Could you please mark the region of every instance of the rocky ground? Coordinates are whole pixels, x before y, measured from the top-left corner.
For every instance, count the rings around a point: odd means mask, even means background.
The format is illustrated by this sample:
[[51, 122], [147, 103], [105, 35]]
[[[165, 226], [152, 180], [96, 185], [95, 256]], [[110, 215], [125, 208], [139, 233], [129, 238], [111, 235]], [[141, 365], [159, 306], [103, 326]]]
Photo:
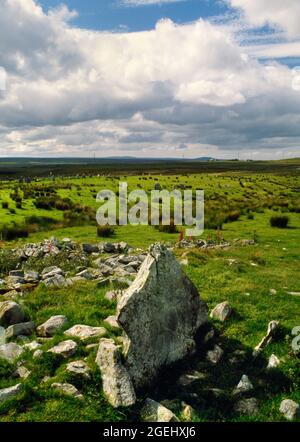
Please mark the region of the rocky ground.
[[[0, 413], [8, 416], [17, 401], [28, 400], [28, 391], [38, 397], [38, 391], [51, 390], [55, 394], [69, 397], [83, 403], [88, 402], [84, 386], [93, 384], [100, 375], [101, 392], [112, 408], [131, 407], [135, 419], [164, 422], [198, 420], [197, 408], [206, 403], [211, 407], [230, 407], [236, 415], [256, 416], [262, 401], [254, 394], [267, 376], [271, 378], [282, 363], [281, 357], [273, 353], [265, 362], [261, 357], [264, 349], [276, 339], [280, 325], [276, 320], [270, 322], [262, 339], [251, 351], [239, 347], [227, 351], [217, 330], [211, 325], [210, 320], [224, 324], [237, 314], [226, 299], [208, 312], [195, 287], [187, 277], [172, 252], [180, 251], [180, 265], [187, 266], [190, 249], [221, 249], [237, 246], [253, 246], [254, 240], [242, 240], [232, 244], [200, 241], [189, 242], [184, 240], [173, 247], [145, 250], [133, 248], [125, 243], [78, 244], [67, 238], [61, 241], [54, 238], [38, 244], [28, 244], [21, 248], [2, 252], [7, 257], [6, 268], [8, 273], [3, 272], [0, 287], [0, 377], [9, 373], [8, 385], [0, 390]], [[115, 312], [102, 319], [102, 324], [76, 323], [58, 309], [41, 324], [27, 314], [26, 301], [32, 292], [47, 290], [74, 290], [77, 285], [87, 287], [92, 283], [105, 292], [104, 299]], [[212, 371], [221, 370], [223, 364], [239, 371], [240, 377], [236, 385], [213, 385], [209, 379]], [[280, 404], [279, 412], [287, 420], [299, 420], [299, 404], [286, 396]], [[249, 367], [264, 363], [261, 379], [251, 377], [253, 370]], [[174, 367], [173, 376], [165, 375], [170, 365]]]

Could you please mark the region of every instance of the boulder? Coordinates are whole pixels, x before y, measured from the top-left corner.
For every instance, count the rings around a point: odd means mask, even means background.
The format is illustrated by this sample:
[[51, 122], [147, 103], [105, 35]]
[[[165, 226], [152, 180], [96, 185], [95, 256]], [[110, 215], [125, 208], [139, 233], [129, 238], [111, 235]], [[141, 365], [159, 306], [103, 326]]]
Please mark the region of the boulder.
[[77, 347], [77, 343], [71, 340], [67, 340], [62, 342], [48, 350], [48, 352], [56, 354], [66, 358], [73, 356], [76, 353], [78, 345]]
[[3, 301], [5, 302], [0, 302], [0, 325], [4, 327], [6, 327], [23, 322], [25, 318], [25, 315], [23, 310], [20, 305], [15, 302], [11, 301]]
[[158, 244], [151, 247], [150, 252], [142, 265], [134, 282], [124, 293], [118, 304], [117, 311], [117, 321], [125, 331], [127, 343], [126, 348], [125, 363], [136, 389], [150, 384], [157, 375], [161, 368], [180, 360], [194, 353], [196, 348], [195, 337], [200, 327], [207, 322], [207, 306], [201, 299], [196, 288], [185, 274], [173, 254], [164, 246]]
[[25, 272], [24, 279], [26, 283], [37, 283], [39, 281], [40, 277], [40, 276], [38, 272], [29, 270]]
[[13, 377], [18, 377], [22, 379], [26, 379], [31, 375], [31, 371], [29, 371], [25, 366], [21, 366], [17, 368], [13, 375], [15, 376]]
[[44, 323], [37, 327], [37, 332], [38, 336], [45, 337], [52, 337], [56, 332], [60, 330], [67, 324], [68, 320], [65, 316], [61, 315], [57, 315], [51, 317]]
[[114, 407], [123, 407], [132, 406], [136, 401], [136, 397], [133, 385], [130, 377], [126, 369], [121, 362], [121, 356], [118, 345], [117, 347], [112, 339], [101, 339], [99, 345], [98, 351], [96, 359], [96, 363], [99, 367], [101, 372], [103, 385], [103, 390], [106, 397], [110, 404]]
[[95, 244], [91, 244], [85, 243], [87, 244], [82, 244], [82, 248], [83, 252], [88, 253], [86, 254], [98, 253], [99, 251], [99, 246]]
[[18, 336], [22, 335], [29, 336], [33, 334], [35, 330], [35, 323], [31, 321], [31, 322], [18, 323], [18, 324], [13, 325], [9, 326], [6, 330], [6, 337], [7, 339]]
[[23, 345], [23, 348], [28, 349], [30, 351], [35, 351], [41, 347], [41, 344], [36, 341], [33, 341], [29, 343]]
[[0, 345], [0, 358], [4, 359], [11, 363], [14, 363], [16, 359], [17, 359], [23, 354], [24, 350], [23, 348], [15, 343], [11, 343]]
[[55, 274], [54, 276], [48, 277], [43, 280], [44, 283], [47, 288], [62, 288], [67, 287], [72, 284], [72, 281], [71, 280], [67, 280], [65, 277], [60, 274]]
[[105, 328], [103, 327], [92, 327], [92, 326], [77, 324], [79, 325], [75, 325], [69, 329], [64, 332], [65, 335], [74, 337], [84, 341], [93, 338], [100, 338], [104, 336], [107, 332]]
[[211, 318], [216, 319], [222, 322], [225, 322], [230, 316], [233, 312], [233, 310], [228, 301], [225, 301], [225, 302], [218, 304], [212, 311], [210, 315]]
[[295, 419], [296, 418], [300, 417], [300, 408], [299, 404], [294, 401], [289, 399], [286, 399], [281, 402], [280, 408], [279, 410], [281, 414], [283, 414], [286, 419], [291, 421]]
[[51, 266], [46, 268], [42, 271], [41, 276], [43, 280], [46, 279], [50, 278], [56, 275], [64, 275], [64, 273], [62, 269], [56, 266]]
[[11, 387], [5, 388], [0, 390], [0, 403], [4, 402], [7, 400], [9, 400], [20, 394], [22, 390], [22, 386], [20, 383], [16, 385]]
[[65, 395], [73, 397], [77, 399], [83, 399], [83, 396], [76, 387], [71, 384], [67, 383], [54, 383], [50, 385], [52, 386], [51, 387], [55, 389], [56, 391]]
[[172, 411], [167, 408], [159, 403], [149, 398], [145, 400], [145, 404], [141, 411], [141, 420], [144, 422], [179, 422], [179, 420]]

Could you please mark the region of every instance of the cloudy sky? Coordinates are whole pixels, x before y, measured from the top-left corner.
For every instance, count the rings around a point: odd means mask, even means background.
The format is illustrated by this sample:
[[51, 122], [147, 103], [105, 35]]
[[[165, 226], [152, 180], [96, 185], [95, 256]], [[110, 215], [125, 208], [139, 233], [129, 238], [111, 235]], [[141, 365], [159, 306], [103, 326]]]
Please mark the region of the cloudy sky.
[[151, 0], [0, 0], [0, 156], [27, 156], [50, 157], [73, 156], [96, 156], [185, 157], [213, 156], [220, 158], [241, 158], [266, 159], [300, 156], [300, 0]]

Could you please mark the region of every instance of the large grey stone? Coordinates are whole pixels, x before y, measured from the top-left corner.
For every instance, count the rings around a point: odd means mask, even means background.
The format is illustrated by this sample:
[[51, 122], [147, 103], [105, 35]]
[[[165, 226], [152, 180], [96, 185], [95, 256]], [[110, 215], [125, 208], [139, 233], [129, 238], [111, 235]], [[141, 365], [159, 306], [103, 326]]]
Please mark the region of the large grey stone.
[[9, 400], [18, 395], [22, 390], [22, 386], [19, 382], [17, 385], [3, 389], [0, 390], [0, 403], [5, 402], [3, 401]]
[[20, 346], [16, 344], [11, 342], [11, 343], [1, 345], [0, 348], [0, 358], [4, 359], [11, 363], [14, 363], [16, 359], [22, 355], [24, 351], [24, 349]]
[[141, 420], [144, 422], [179, 422], [179, 419], [175, 416], [173, 412], [161, 404], [149, 398], [145, 400], [145, 404], [141, 411]]
[[3, 301], [5, 302], [0, 302], [0, 325], [4, 327], [8, 327], [8, 326], [23, 322], [25, 318], [25, 316], [23, 310], [20, 305], [15, 302], [11, 301]]
[[67, 324], [68, 320], [65, 316], [61, 315], [57, 315], [51, 317], [44, 323], [37, 327], [37, 332], [38, 336], [46, 337], [50, 337], [54, 335], [55, 333], [61, 329]]
[[194, 353], [196, 347], [195, 342], [195, 336], [199, 328], [207, 322], [207, 306], [200, 298], [198, 291], [182, 270], [174, 255], [165, 247], [161, 245], [155, 245], [150, 248], [150, 252], [140, 269], [136, 279], [123, 295], [118, 304], [117, 317], [119, 323], [125, 331], [127, 343], [125, 347], [126, 366], [136, 388], [142, 387], [151, 383], [162, 367], [166, 366]]
[[136, 401], [136, 397], [133, 385], [130, 377], [126, 369], [121, 362], [121, 357], [119, 347], [115, 345], [114, 341], [110, 339], [101, 339], [99, 345], [96, 362], [100, 369], [102, 377], [103, 387], [104, 394], [109, 402], [113, 407], [124, 407], [133, 405]]
[[248, 392], [254, 388], [252, 384], [247, 375], [243, 375], [240, 381], [233, 391], [233, 394], [236, 395]]

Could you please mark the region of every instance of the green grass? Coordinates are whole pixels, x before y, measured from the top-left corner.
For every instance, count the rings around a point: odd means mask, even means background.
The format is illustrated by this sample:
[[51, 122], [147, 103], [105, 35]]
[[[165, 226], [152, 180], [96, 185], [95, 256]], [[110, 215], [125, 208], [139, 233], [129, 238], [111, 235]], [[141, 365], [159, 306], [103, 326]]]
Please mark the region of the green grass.
[[[279, 411], [280, 401], [285, 397], [300, 402], [300, 370], [299, 359], [291, 351], [291, 330], [300, 323], [300, 298], [286, 294], [290, 291], [300, 291], [299, 259], [300, 255], [300, 214], [289, 209], [299, 206], [300, 176], [225, 174], [154, 176], [143, 177], [139, 176], [120, 177], [122, 181], [128, 180], [130, 189], [134, 189], [139, 183], [145, 190], [153, 190], [156, 180], [169, 190], [179, 183], [205, 189], [208, 207], [214, 206], [219, 210], [223, 210], [227, 203], [242, 208], [250, 207], [254, 217], [249, 217], [245, 209], [237, 222], [224, 223], [221, 235], [233, 244], [229, 249], [209, 251], [189, 250], [188, 255], [189, 264], [184, 268], [211, 310], [217, 303], [228, 300], [236, 312], [226, 324], [213, 323], [218, 333], [215, 342], [220, 342], [225, 352], [224, 361], [215, 367], [209, 366], [201, 356], [184, 364], [167, 370], [167, 376], [162, 379], [159, 390], [150, 391], [149, 395], [159, 400], [181, 397], [189, 393], [198, 393], [198, 400], [189, 397], [184, 399], [196, 409], [196, 421], [283, 421]], [[92, 421], [131, 420], [136, 418], [137, 407], [132, 410], [113, 410], [103, 398], [100, 375], [94, 363], [96, 351], [87, 352], [80, 342], [78, 352], [72, 359], [86, 357], [93, 371], [93, 382], [78, 385], [86, 398], [84, 403], [60, 395], [41, 382], [43, 376], [50, 375], [56, 381], [78, 382], [67, 377], [63, 369], [66, 363], [48, 355], [39, 361], [33, 360], [31, 354], [25, 354], [25, 366], [33, 371], [33, 375], [25, 383], [25, 389], [20, 398], [0, 405], [0, 421]], [[54, 314], [65, 314], [69, 320], [69, 326], [78, 323], [98, 326], [103, 325], [102, 320], [115, 311], [115, 305], [105, 300], [104, 294], [110, 287], [100, 289], [92, 282], [76, 285], [71, 289], [49, 290], [42, 286], [20, 298], [29, 318], [40, 324]], [[74, 202], [90, 206], [96, 210], [95, 192], [104, 188], [117, 189], [118, 180], [107, 177], [57, 179], [55, 183], [57, 194]], [[178, 238], [178, 234], [163, 233], [150, 226], [124, 226], [115, 228], [115, 233], [108, 241], [125, 241], [135, 247], [147, 248], [150, 244], [159, 241], [174, 243]], [[233, 403], [230, 393], [245, 372], [256, 388], [250, 395], [258, 398], [260, 403], [258, 415], [246, 419], [233, 413]], [[100, 242], [102, 238], [97, 237], [95, 224], [75, 227], [60, 228], [52, 231], [39, 231], [31, 234], [30, 238], [2, 244], [7, 247], [40, 241], [53, 235], [59, 238], [69, 237], [80, 242]], [[1, 223], [23, 222], [26, 216], [35, 215], [62, 218], [62, 211], [40, 211], [34, 208], [33, 199], [27, 199], [23, 209], [12, 215], [0, 205]], [[255, 362], [250, 357], [252, 350], [264, 335], [270, 320], [279, 320], [281, 325], [277, 338]], [[182, 368], [208, 372], [208, 379], [182, 392], [175, 384]], [[0, 362], [0, 388], [15, 384], [16, 380], [11, 377], [15, 367]], [[270, 226], [270, 217], [287, 211], [290, 221], [288, 229], [279, 229]], [[271, 373], [265, 370], [267, 359], [273, 353], [283, 360], [280, 368]], [[237, 366], [232, 366], [229, 362], [232, 352], [238, 349], [246, 350], [245, 359]], [[0, 190], [0, 199], [13, 206], [8, 194], [16, 183], [5, 183]], [[211, 387], [225, 388], [224, 399], [215, 399], [204, 390]], [[236, 238], [254, 238], [258, 239], [255, 246], [243, 246], [233, 243]], [[44, 344], [44, 350], [65, 338], [60, 332], [51, 341]], [[215, 237], [215, 230], [205, 230], [203, 238]], [[50, 179], [27, 186], [53, 185]], [[1, 266], [8, 265], [12, 257], [6, 257]], [[178, 259], [186, 251], [177, 250]], [[271, 295], [269, 289], [276, 289], [277, 295]], [[229, 260], [236, 260], [230, 266]]]

